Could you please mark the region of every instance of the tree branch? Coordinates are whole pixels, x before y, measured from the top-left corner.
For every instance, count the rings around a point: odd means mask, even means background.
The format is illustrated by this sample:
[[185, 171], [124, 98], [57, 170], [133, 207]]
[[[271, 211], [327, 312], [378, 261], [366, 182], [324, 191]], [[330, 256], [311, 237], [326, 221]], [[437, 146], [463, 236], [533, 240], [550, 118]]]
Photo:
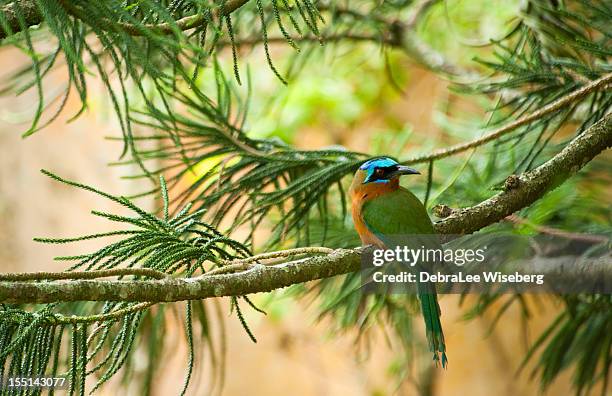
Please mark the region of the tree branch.
[[[408, 18], [406, 23], [396, 20], [389, 20], [362, 14], [354, 10], [322, 5], [318, 7], [322, 11], [328, 11], [351, 16], [361, 20], [372, 19], [386, 27], [381, 37], [369, 35], [353, 34], [335, 35], [324, 39], [328, 41], [339, 41], [343, 39], [357, 41], [374, 41], [386, 44], [401, 50], [420, 64], [431, 70], [443, 72], [455, 76], [470, 77], [472, 74], [447, 61], [442, 54], [437, 52], [418, 39], [415, 30], [416, 25], [421, 17], [437, 0], [425, 0], [415, 8]], [[195, 14], [180, 19], [172, 23], [146, 24], [140, 26], [125, 22], [103, 20], [110, 30], [119, 29], [132, 36], [142, 36], [149, 32], [157, 34], [171, 34], [178, 29], [183, 31], [193, 29], [208, 22], [205, 14]], [[25, 28], [37, 25], [43, 22], [44, 18], [37, 6], [35, 1], [17, 0], [1, 8], [0, 10], [10, 28], [10, 33], [0, 29], [0, 40], [21, 31]], [[228, 15], [246, 4], [250, 0], [229, 0], [221, 7], [213, 9], [210, 14], [212, 18], [218, 18]], [[68, 0], [59, 0], [63, 7], [76, 18], [83, 19], [83, 12], [79, 7], [74, 5]], [[252, 45], [259, 43], [262, 39], [245, 39], [242, 43]], [[18, 17], [17, 6], [21, 9], [25, 24], [21, 24]], [[310, 37], [300, 37], [293, 41], [310, 40]]]
[[[145, 24], [139, 26], [124, 22], [119, 22], [108, 20], [103, 21], [110, 27], [120, 29], [132, 36], [145, 36], [147, 31], [157, 34], [172, 34], [176, 29], [184, 31], [200, 26], [208, 22], [205, 14], [195, 14], [177, 20], [173, 23]], [[229, 0], [221, 6], [212, 10], [210, 14], [212, 18], [219, 18], [230, 14], [241, 7], [246, 4], [249, 0]], [[67, 0], [60, 0], [64, 7], [72, 13], [76, 17], [82, 19], [82, 13], [80, 9], [72, 4]]]
[[[21, 0], [17, 0], [0, 8], [0, 14], [4, 17], [9, 28], [10, 32], [0, 29], [0, 40], [1, 40], [26, 28], [40, 24], [44, 21], [44, 17], [41, 13], [35, 1]], [[133, 25], [128, 23], [108, 21], [109, 25], [117, 27], [134, 36], [142, 36], [146, 30], [159, 34], [171, 34], [175, 29], [184, 30], [188, 30], [199, 26], [206, 22], [205, 14], [198, 14], [182, 18], [178, 20], [173, 24], [168, 23], [154, 24], [147, 24], [140, 26]], [[229, 0], [221, 7], [217, 8], [211, 13], [212, 17], [221, 17], [230, 14], [245, 4], [250, 0]], [[78, 18], [80, 18], [80, 14], [78, 8], [73, 5], [68, 1], [60, 0], [63, 6], [67, 8], [70, 12]], [[18, 10], [22, 14], [24, 21], [24, 26], [20, 23]]]
[[[254, 265], [242, 272], [228, 274], [202, 275], [196, 278], [135, 281], [107, 281], [93, 280], [57, 281], [36, 283], [26, 282], [0, 282], [0, 301], [7, 303], [43, 303], [67, 301], [117, 301], [166, 302], [224, 296], [235, 296], [274, 290], [296, 284], [356, 271], [360, 269], [360, 257], [364, 248], [338, 249], [325, 256], [310, 257], [272, 266]], [[450, 216], [434, 225], [439, 234], [468, 234], [500, 221], [519, 209], [528, 206], [573, 175], [601, 152], [612, 146], [612, 114], [609, 114], [577, 137], [560, 152], [547, 162], [535, 169], [513, 178], [514, 183], [508, 183], [509, 188], [477, 205], [453, 212]]]
[[[0, 8], [0, 13], [5, 20], [7, 27], [11, 30], [7, 32], [5, 27], [3, 27], [4, 23], [0, 24], [0, 40], [4, 39], [10, 35], [20, 32], [25, 28], [26, 28], [40, 24], [44, 19], [37, 6], [35, 1], [27, 1], [17, 0]], [[24, 26], [19, 19], [19, 14], [22, 14]]]
[[112, 301], [167, 302], [225, 296], [236, 296], [260, 292], [266, 292], [296, 284], [356, 271], [360, 266], [360, 254], [363, 248], [355, 249], [338, 249], [326, 256], [315, 256], [274, 266], [255, 265], [246, 271], [232, 274], [204, 275], [193, 278], [172, 279], [148, 281], [109, 281], [81, 280], [66, 282], [33, 283], [25, 282], [0, 282], [0, 301], [7, 303], [25, 302], [34, 303], [69, 301]]

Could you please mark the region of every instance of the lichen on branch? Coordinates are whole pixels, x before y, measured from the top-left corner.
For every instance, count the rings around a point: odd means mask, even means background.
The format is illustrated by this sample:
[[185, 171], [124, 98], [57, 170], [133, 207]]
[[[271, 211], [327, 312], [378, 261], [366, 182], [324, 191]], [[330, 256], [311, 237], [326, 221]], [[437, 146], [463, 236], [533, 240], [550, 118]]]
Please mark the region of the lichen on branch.
[[[192, 278], [126, 281], [77, 280], [68, 282], [0, 282], [0, 301], [7, 303], [42, 303], [66, 301], [112, 301], [165, 302], [227, 296], [237, 296], [270, 291], [288, 286], [356, 271], [360, 268], [360, 259], [362, 248], [350, 249], [337, 249], [326, 255], [304, 258], [276, 265], [266, 266], [258, 264], [250, 266], [244, 271], [230, 274], [202, 275]], [[560, 152], [548, 161], [537, 168], [519, 175], [518, 182], [515, 186], [471, 207], [453, 211], [451, 215], [435, 224], [436, 231], [443, 235], [472, 233], [501, 220], [520, 209], [528, 206], [575, 174], [601, 152], [612, 146], [612, 114], [608, 114], [571, 142]]]

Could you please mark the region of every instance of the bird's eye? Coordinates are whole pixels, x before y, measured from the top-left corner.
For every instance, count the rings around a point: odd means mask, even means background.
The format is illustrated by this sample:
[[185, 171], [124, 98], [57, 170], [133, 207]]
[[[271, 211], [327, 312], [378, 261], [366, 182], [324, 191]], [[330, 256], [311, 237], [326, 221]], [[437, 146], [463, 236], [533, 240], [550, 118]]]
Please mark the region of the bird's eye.
[[383, 176], [384, 174], [384, 169], [380, 168], [377, 168], [375, 171], [375, 175], [378, 176]]

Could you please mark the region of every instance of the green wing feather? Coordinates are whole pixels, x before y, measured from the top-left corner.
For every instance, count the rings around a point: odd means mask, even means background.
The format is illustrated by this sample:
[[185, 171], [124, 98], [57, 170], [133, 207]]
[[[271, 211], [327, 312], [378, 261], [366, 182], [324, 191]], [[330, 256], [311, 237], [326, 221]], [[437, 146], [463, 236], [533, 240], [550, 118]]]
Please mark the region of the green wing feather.
[[401, 188], [395, 191], [385, 194], [377, 198], [365, 202], [362, 211], [362, 215], [365, 222], [369, 229], [377, 234], [381, 234], [391, 236], [405, 234], [434, 234], [434, 228], [424, 206], [414, 194], [403, 188]]
[[[406, 235], [417, 235], [410, 239], [411, 244], [415, 244], [414, 248], [418, 248], [422, 245], [426, 248], [441, 248], [440, 244], [433, 238], [428, 237], [418, 238], [419, 235], [431, 235], [435, 233], [432, 223], [424, 206], [414, 194], [403, 188], [397, 190], [366, 202], [362, 210], [362, 217], [369, 230], [374, 234], [390, 249], [406, 242]], [[441, 357], [442, 366], [446, 368], [447, 362], [446, 349], [440, 317], [441, 313], [437, 297], [434, 283], [418, 283], [418, 295], [425, 324], [427, 337], [430, 349], [434, 354], [434, 361], [439, 362]]]

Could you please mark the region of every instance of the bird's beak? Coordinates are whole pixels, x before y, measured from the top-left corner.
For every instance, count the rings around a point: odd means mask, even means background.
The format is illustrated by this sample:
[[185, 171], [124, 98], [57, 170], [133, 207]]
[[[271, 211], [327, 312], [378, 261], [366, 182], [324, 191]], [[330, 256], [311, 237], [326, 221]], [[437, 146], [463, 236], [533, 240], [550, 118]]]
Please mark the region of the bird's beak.
[[409, 175], [420, 174], [420, 172], [412, 168], [405, 166], [403, 166], [399, 165], [394, 173], [394, 176]]

